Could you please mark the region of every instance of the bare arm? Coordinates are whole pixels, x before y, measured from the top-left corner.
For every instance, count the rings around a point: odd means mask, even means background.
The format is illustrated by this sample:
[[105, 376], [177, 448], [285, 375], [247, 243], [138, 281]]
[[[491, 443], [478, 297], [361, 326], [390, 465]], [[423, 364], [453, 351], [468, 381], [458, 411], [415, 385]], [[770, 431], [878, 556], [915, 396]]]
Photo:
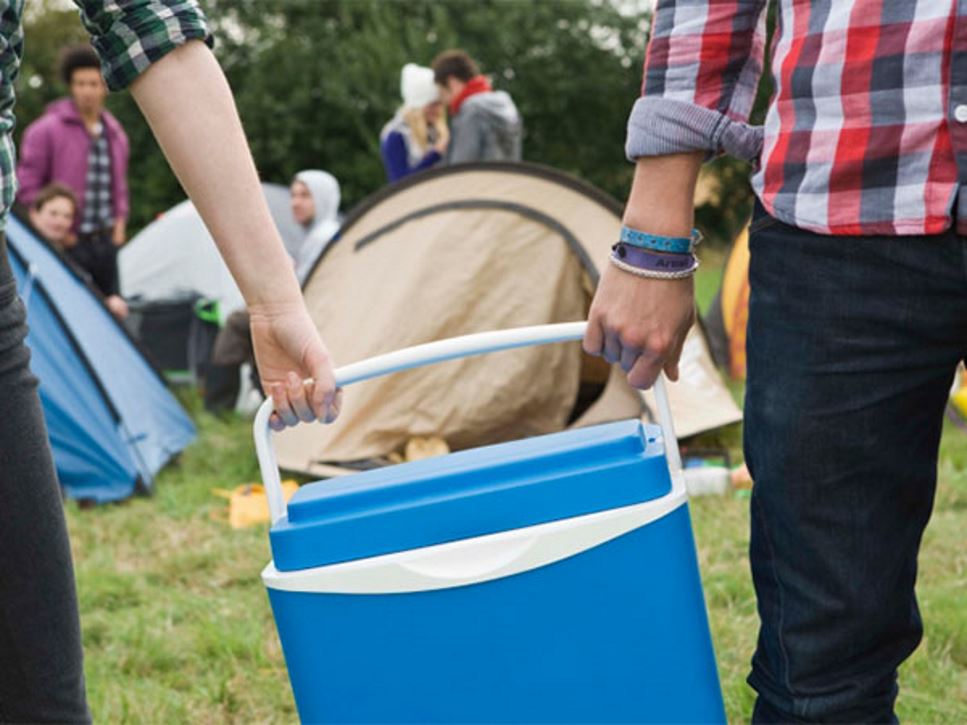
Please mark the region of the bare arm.
[[201, 41], [192, 41], [170, 53], [143, 73], [130, 88], [177, 177], [199, 211], [249, 305], [274, 304], [302, 300], [293, 269], [268, 210], [228, 83], [211, 51]]
[[[728, 3], [665, 0], [656, 5], [646, 57], [642, 97], [636, 102], [629, 119], [625, 154], [637, 161], [636, 173], [624, 218], [625, 225], [661, 236], [688, 236], [693, 226], [693, 197], [700, 164], [706, 154], [724, 151], [752, 160], [761, 149], [761, 135], [744, 123], [751, 109], [763, 63], [766, 31], [765, 0], [740, 0]], [[633, 387], [649, 388], [663, 368], [671, 379], [678, 379], [678, 359], [695, 315], [693, 280], [642, 279], [609, 265], [601, 280], [591, 309], [584, 349], [623, 366]]]
[[112, 231], [112, 240], [115, 246], [122, 246], [126, 241], [126, 219], [122, 217], [119, 217], [114, 220]]
[[689, 236], [694, 224], [693, 201], [698, 175], [704, 156], [702, 152], [638, 158], [636, 164], [635, 174], [624, 216], [624, 224], [636, 228], [646, 228], [652, 233], [667, 236]]
[[[294, 271], [267, 206], [227, 80], [209, 48], [199, 41], [190, 41], [153, 64], [131, 85], [131, 91], [175, 173], [202, 216], [248, 305], [256, 357], [264, 388], [276, 401], [275, 427], [318, 418], [334, 419], [338, 405], [329, 357], [306, 310]], [[315, 379], [307, 396], [302, 382], [304, 378]]]

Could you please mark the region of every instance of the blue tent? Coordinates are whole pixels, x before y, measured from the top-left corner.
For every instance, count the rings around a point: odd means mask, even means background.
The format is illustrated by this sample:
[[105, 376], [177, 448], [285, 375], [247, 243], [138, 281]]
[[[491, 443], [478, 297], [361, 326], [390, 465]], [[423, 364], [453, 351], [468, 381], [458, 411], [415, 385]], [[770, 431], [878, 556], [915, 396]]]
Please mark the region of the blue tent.
[[195, 430], [189, 418], [165, 386], [163, 380], [96, 295], [67, 262], [29, 227], [11, 214], [6, 229], [9, 255], [20, 293], [27, 306], [30, 329], [27, 342], [32, 351], [31, 368], [40, 381], [40, 394], [61, 485], [68, 497], [104, 502], [125, 499], [137, 491], [150, 491], [156, 473], [195, 438]]

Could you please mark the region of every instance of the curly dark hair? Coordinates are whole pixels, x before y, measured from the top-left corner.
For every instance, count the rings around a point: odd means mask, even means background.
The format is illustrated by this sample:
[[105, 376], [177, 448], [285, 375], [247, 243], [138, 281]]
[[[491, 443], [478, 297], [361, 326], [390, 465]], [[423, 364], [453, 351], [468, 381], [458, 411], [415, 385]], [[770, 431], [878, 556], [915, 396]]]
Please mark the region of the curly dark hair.
[[466, 82], [479, 74], [478, 66], [465, 51], [454, 49], [441, 52], [433, 61], [431, 66], [434, 72], [434, 81], [440, 85], [445, 85], [448, 78], [454, 77], [461, 81]]
[[61, 52], [59, 65], [61, 78], [66, 85], [70, 86], [74, 72], [81, 69], [90, 68], [95, 68], [100, 71], [101, 65], [99, 57], [92, 46], [88, 44], [81, 44], [68, 47]]

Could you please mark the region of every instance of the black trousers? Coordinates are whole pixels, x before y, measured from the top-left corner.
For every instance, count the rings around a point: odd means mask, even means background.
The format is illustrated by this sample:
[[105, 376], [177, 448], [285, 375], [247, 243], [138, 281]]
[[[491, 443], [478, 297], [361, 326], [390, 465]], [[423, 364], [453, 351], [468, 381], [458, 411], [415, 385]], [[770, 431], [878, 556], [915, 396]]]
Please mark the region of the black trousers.
[[86, 705], [79, 620], [73, 568], [61, 498], [37, 390], [37, 381], [29, 371], [29, 351], [24, 344], [27, 329], [24, 308], [15, 289], [4, 240], [0, 235], [0, 722], [87, 722], [91, 719]]
[[104, 296], [108, 296], [120, 294], [119, 275], [117, 259], [118, 249], [113, 242], [111, 228], [88, 233], [80, 234], [77, 243], [72, 247], [66, 248], [66, 254], [83, 270], [89, 275], [93, 284]]

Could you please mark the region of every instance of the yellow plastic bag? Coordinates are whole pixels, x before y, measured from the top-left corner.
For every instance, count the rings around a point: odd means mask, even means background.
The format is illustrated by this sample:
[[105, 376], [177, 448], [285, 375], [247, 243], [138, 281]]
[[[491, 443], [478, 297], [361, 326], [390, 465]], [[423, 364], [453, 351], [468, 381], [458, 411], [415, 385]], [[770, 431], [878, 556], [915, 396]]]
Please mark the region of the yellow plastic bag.
[[[259, 484], [242, 484], [230, 490], [226, 489], [214, 489], [213, 494], [228, 499], [229, 503], [228, 512], [228, 522], [233, 529], [238, 529], [269, 522], [270, 517], [267, 497], [263, 486]], [[284, 480], [282, 484], [283, 498], [287, 502], [298, 489], [298, 484], [293, 480]]]
[[408, 440], [402, 452], [396, 451], [389, 454], [388, 460], [395, 464], [414, 461], [448, 454], [450, 450], [448, 445], [444, 439], [438, 436], [417, 436]]

